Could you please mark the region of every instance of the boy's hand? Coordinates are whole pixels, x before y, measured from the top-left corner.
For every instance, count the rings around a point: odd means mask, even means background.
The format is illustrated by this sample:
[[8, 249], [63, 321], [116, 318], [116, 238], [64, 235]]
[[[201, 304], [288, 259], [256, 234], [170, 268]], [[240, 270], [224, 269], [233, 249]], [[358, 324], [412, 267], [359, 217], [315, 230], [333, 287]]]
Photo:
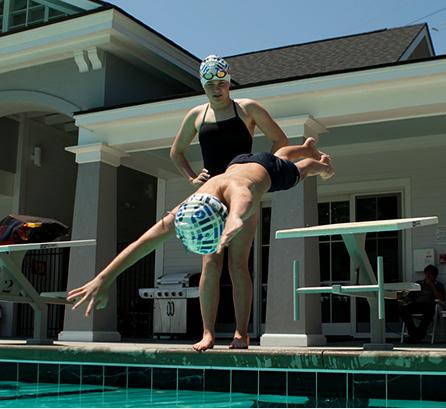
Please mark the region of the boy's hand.
[[228, 246], [231, 240], [242, 230], [243, 226], [243, 221], [241, 218], [229, 216], [222, 234], [219, 246], [216, 254], [220, 254], [223, 252], [224, 248]]
[[91, 312], [95, 309], [102, 309], [106, 307], [108, 302], [108, 298], [107, 289], [103, 280], [103, 279], [98, 276], [96, 278], [88, 282], [83, 286], [79, 288], [74, 289], [68, 292], [67, 301], [72, 301], [76, 299], [79, 299], [72, 308], [74, 310], [83, 304], [88, 302], [88, 304], [85, 313], [85, 317], [88, 317]]

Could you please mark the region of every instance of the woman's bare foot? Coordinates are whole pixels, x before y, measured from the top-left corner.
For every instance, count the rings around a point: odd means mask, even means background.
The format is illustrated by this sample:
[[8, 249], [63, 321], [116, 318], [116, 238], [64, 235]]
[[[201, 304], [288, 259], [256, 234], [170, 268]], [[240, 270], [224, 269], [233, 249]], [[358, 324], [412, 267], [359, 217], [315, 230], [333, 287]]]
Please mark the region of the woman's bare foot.
[[318, 150], [316, 146], [316, 141], [313, 137], [309, 137], [304, 141], [303, 145], [308, 151], [307, 158], [312, 158], [318, 161], [320, 161], [322, 156], [324, 153]]
[[234, 336], [233, 340], [229, 346], [229, 349], [248, 349], [249, 345], [249, 336], [244, 337], [238, 336]]
[[334, 174], [335, 173], [333, 168], [331, 164], [331, 160], [329, 156], [324, 154], [321, 157], [321, 158], [320, 162], [326, 165], [326, 170], [323, 170], [320, 174], [321, 178], [326, 179], [330, 179]]
[[193, 349], [198, 352], [203, 352], [214, 347], [215, 339], [215, 337], [211, 334], [204, 334], [202, 340], [192, 346]]

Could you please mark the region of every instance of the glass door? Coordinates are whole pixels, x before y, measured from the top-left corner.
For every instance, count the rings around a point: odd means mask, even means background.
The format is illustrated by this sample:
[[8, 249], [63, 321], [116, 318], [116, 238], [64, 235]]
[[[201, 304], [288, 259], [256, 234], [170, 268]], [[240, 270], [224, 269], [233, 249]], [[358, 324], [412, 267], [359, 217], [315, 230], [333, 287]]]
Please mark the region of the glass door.
[[[377, 256], [382, 256], [384, 265], [384, 278], [385, 282], [396, 282], [401, 281], [402, 273], [402, 235], [401, 231], [393, 231], [389, 232], [368, 233], [366, 237], [365, 248], [371, 263], [372, 267], [376, 272], [376, 260]], [[389, 194], [356, 196], [354, 202], [355, 220], [359, 222], [364, 221], [394, 219], [401, 217], [401, 193], [391, 193]], [[363, 298], [354, 298], [354, 310], [356, 318], [355, 336], [368, 336], [370, 329], [370, 309], [367, 300]], [[400, 332], [400, 327], [396, 300], [385, 300], [386, 332], [391, 334]]]
[[[357, 221], [368, 221], [401, 218], [401, 193], [385, 193], [387, 194], [354, 195], [343, 198], [332, 198], [318, 203], [319, 225]], [[322, 294], [321, 299], [323, 335], [351, 335], [357, 337], [369, 337], [370, 325], [370, 311], [367, 299], [328, 294]], [[319, 238], [321, 286], [330, 286], [334, 284], [349, 285], [355, 285], [353, 272], [350, 263], [350, 258], [340, 235], [334, 235]], [[366, 237], [365, 248], [375, 272], [377, 255], [383, 256], [385, 282], [397, 282], [401, 280], [402, 250], [402, 239], [401, 232], [381, 232], [379, 233], [368, 233]], [[399, 333], [400, 329], [396, 300], [386, 300], [386, 330], [389, 335]]]
[[[332, 286], [333, 284], [348, 285], [350, 282], [350, 258], [342, 239], [340, 235], [319, 237], [320, 272], [321, 286]], [[332, 294], [321, 294], [322, 321], [322, 329], [324, 335], [345, 335], [351, 333], [351, 299], [347, 296]], [[343, 200], [335, 200], [324, 202], [318, 204], [318, 221], [319, 225], [350, 222], [350, 202], [348, 198]]]

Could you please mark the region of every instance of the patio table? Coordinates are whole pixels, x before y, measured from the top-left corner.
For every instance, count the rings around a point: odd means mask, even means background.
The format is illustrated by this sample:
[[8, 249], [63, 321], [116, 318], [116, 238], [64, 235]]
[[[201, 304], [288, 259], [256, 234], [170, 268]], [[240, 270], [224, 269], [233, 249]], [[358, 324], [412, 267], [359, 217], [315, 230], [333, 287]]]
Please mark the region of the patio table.
[[97, 244], [95, 239], [88, 240], [80, 240], [53, 242], [0, 245], [0, 301], [30, 304], [34, 312], [34, 331], [32, 339], [27, 340], [27, 343], [38, 344], [47, 344], [53, 342], [47, 339], [47, 326], [48, 304], [70, 304], [66, 299], [66, 292], [48, 292], [39, 294], [34, 287], [22, 272], [22, 263], [27, 251], [32, 250], [39, 250], [72, 247], [89, 246]]

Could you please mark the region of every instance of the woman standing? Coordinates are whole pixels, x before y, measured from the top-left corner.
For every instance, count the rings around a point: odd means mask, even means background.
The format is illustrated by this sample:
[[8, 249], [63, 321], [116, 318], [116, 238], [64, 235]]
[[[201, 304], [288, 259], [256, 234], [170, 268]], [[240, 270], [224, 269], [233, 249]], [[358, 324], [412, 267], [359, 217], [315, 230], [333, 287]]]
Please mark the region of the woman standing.
[[[186, 115], [177, 134], [170, 153], [171, 158], [177, 167], [193, 186], [198, 188], [211, 177], [225, 172], [227, 165], [237, 155], [251, 152], [254, 130], [256, 125], [272, 143], [271, 153], [288, 144], [287, 137], [265, 109], [258, 102], [251, 99], [231, 100], [230, 95], [230, 78], [229, 67], [225, 60], [215, 55], [210, 55], [204, 59], [200, 66], [200, 79], [209, 103], [192, 108]], [[252, 282], [248, 267], [248, 261], [257, 223], [257, 213], [248, 220], [245, 227], [230, 244], [228, 248], [228, 266], [233, 288], [233, 300], [235, 313], [236, 327], [234, 338], [229, 347], [233, 349], [247, 349], [249, 344], [248, 327], [252, 301]], [[219, 298], [219, 286], [223, 263], [223, 254], [203, 255], [200, 283], [200, 305], [203, 323], [203, 339], [192, 346], [196, 351], [204, 351], [213, 347], [215, 340], [215, 327]], [[205, 167], [196, 175], [184, 155], [197, 133]]]

